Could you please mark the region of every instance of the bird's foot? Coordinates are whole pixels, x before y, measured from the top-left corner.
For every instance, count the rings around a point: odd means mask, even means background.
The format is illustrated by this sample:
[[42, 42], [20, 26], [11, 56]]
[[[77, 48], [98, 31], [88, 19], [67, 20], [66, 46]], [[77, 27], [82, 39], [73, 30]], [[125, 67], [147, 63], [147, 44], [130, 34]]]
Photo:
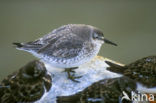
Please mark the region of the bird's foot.
[[69, 72], [72, 73], [70, 72], [75, 73], [75, 71], [73, 70], [78, 69], [78, 67], [74, 67], [72, 68], [65, 68], [64, 72], [68, 72], [67, 73]]
[[75, 80], [82, 77], [83, 76], [75, 76], [73, 75], [69, 76], [68, 74], [68, 78], [74, 82], [80, 83], [79, 82], [81, 81]]
[[[75, 71], [73, 71], [79, 67], [75, 67], [73, 68], [66, 68], [64, 72], [67, 72], [68, 76], [69, 79], [75, 82], [79, 83], [79, 81], [75, 79], [77, 79], [83, 77], [81, 76], [77, 76], [73, 75], [75, 74]], [[72, 74], [71, 75], [71, 73], [72, 73]]]

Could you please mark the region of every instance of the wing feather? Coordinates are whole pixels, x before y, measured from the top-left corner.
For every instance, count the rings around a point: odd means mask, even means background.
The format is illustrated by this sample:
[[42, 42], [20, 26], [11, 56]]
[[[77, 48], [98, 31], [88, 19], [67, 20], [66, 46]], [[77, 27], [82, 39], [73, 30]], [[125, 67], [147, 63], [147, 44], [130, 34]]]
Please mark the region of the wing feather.
[[37, 53], [41, 53], [45, 55], [54, 57], [63, 58], [70, 58], [74, 57], [78, 55], [82, 49], [84, 41], [83, 42], [82, 38], [78, 37], [76, 33], [75, 35], [71, 29], [71, 25], [66, 25], [64, 26], [63, 26], [59, 28], [54, 30], [48, 34], [32, 42], [29, 42], [24, 45], [25, 49], [29, 49], [30, 48], [31, 50], [35, 50]]
[[57, 38], [57, 40], [52, 42], [49, 42], [45, 47], [40, 50], [39, 49], [40, 53], [47, 54], [45, 55], [61, 58], [70, 58], [75, 57], [79, 54], [82, 49], [83, 43], [84, 42], [80, 39], [75, 35], [76, 36], [70, 35], [69, 34], [67, 38], [67, 35], [62, 37]]

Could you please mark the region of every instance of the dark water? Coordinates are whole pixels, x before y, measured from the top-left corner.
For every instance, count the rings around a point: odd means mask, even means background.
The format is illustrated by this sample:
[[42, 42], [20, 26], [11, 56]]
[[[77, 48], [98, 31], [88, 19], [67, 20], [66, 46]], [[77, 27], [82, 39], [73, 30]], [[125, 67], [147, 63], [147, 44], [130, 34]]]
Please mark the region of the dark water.
[[40, 37], [49, 32], [53, 29], [65, 24], [73, 23], [80, 24], [89, 24], [101, 28], [107, 38], [115, 42], [120, 46], [115, 47], [108, 45], [103, 45], [102, 49], [99, 54], [110, 59], [118, 61], [122, 63], [129, 63], [139, 58], [151, 55], [156, 55], [156, 0], [117, 0], [119, 1], [113, 0], [89, 0], [85, 1], [81, 0], [62, 0], [48, 1], [44, 0], [40, 1], [22, 0], [4, 0], [0, 2], [0, 80], [9, 74], [18, 69], [29, 61], [30, 61], [36, 58], [25, 52], [16, 50], [12, 45], [12, 42], [24, 42], [33, 40]]

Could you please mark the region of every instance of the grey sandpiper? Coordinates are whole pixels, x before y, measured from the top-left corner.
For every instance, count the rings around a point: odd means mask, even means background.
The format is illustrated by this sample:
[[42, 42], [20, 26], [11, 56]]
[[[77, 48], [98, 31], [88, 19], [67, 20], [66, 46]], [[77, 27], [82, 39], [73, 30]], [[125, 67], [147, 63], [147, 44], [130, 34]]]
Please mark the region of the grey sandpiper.
[[65, 68], [65, 70], [68, 74], [68, 78], [74, 81], [77, 81], [74, 79], [79, 78], [82, 76], [76, 77], [75, 78], [73, 74], [70, 74], [75, 72], [73, 70], [80, 66], [80, 65], [90, 61], [93, 57], [97, 55], [103, 43], [106, 43], [111, 44], [115, 46], [117, 46], [118, 45], [104, 38], [103, 32], [99, 29], [90, 25], [80, 24], [67, 24], [69, 25], [65, 25], [53, 30], [53, 31], [46, 35], [34, 41], [25, 43], [12, 43], [15, 44], [17, 47], [17, 49], [26, 51], [30, 53], [44, 61], [50, 64], [55, 67], [60, 68]]

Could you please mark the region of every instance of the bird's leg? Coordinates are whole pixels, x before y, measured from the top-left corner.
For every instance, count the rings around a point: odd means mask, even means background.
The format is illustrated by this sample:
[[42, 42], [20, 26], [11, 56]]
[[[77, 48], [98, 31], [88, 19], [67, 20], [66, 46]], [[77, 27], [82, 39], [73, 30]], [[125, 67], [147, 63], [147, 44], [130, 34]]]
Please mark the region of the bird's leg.
[[[83, 76], [77, 76], [77, 77], [74, 75], [75, 71], [73, 71], [79, 67], [74, 67], [72, 68], [65, 68], [65, 71], [63, 72], [67, 72], [68, 78], [73, 81], [76, 82], [80, 82], [76, 80], [74, 80], [82, 77]], [[71, 74], [72, 73], [74, 74]]]

